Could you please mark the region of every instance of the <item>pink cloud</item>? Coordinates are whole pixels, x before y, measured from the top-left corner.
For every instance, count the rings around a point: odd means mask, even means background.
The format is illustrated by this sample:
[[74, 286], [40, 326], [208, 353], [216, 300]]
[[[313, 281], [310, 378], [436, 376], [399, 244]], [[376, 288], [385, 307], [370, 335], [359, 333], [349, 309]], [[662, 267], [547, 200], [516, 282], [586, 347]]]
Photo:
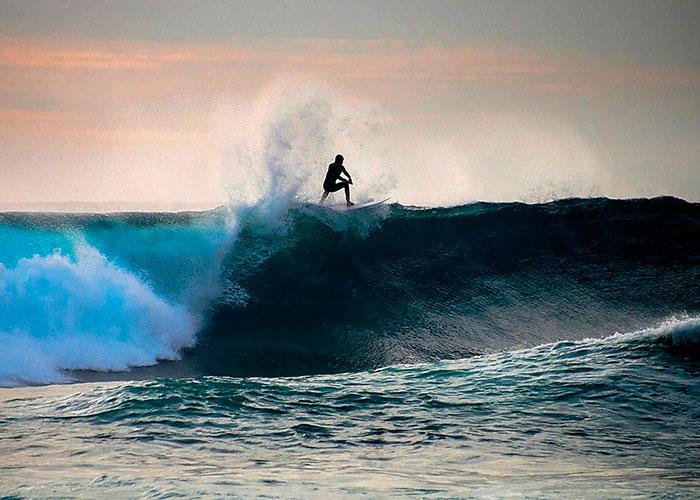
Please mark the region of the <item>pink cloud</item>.
[[[512, 95], [556, 96], [568, 99], [591, 96], [619, 86], [669, 89], [700, 86], [700, 71], [696, 68], [643, 65], [631, 61], [609, 60], [587, 54], [508, 46], [447, 46], [392, 40], [313, 39], [233, 41], [229, 44], [202, 45], [104, 41], [0, 38], [0, 65], [4, 66], [0, 89], [6, 108], [0, 110], [0, 128], [6, 134], [31, 136], [39, 131], [98, 138], [112, 130], [111, 136], [132, 140], [145, 130], [170, 130], [168, 137], [183, 133], [199, 134], [206, 127], [207, 105], [220, 97], [250, 95], [258, 87], [280, 75], [295, 74], [326, 82], [355, 97], [386, 103], [405, 116], [422, 122], [451, 112], [452, 104], [472, 88]], [[23, 109], [28, 101], [45, 110]]]
[[70, 69], [81, 68], [106, 69], [157, 69], [166, 64], [204, 61], [208, 62], [241, 61], [247, 57], [245, 53], [232, 47], [210, 46], [185, 47], [163, 44], [146, 44], [130, 42], [56, 41], [29, 39], [0, 39], [0, 65]]
[[447, 46], [423, 44], [418, 45], [399, 40], [361, 40], [325, 39], [267, 40], [210, 45], [196, 45], [130, 42], [104, 42], [89, 40], [65, 40], [9, 39], [0, 39], [0, 65], [15, 67], [82, 69], [167, 70], [185, 65], [198, 64], [205, 68], [204, 72], [191, 76], [203, 81], [211, 74], [227, 70], [238, 70], [250, 73], [266, 73], [270, 76], [285, 72], [294, 72], [321, 78], [335, 79], [455, 82], [489, 82], [495, 84], [523, 83], [544, 91], [565, 89], [569, 92], [578, 88], [588, 91], [593, 87], [612, 85], [700, 85], [700, 71], [695, 68], [641, 65], [628, 61], [607, 61], [581, 54], [508, 46]]

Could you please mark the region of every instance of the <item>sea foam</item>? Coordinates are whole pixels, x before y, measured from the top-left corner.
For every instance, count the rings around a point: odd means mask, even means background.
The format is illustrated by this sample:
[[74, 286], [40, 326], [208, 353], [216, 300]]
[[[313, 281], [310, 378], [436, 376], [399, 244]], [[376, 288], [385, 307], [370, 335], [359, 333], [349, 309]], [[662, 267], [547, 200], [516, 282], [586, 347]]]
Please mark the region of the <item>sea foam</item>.
[[57, 250], [54, 254], [21, 259], [11, 268], [0, 265], [0, 385], [6, 386], [67, 381], [71, 379], [62, 371], [80, 369], [105, 370], [124, 370], [131, 366], [153, 365], [160, 359], [176, 359], [180, 349], [193, 344], [199, 321], [198, 317], [181, 305], [169, 303], [155, 294], [151, 287], [136, 276], [116, 266], [89, 245], [79, 245], [74, 258], [63, 255]]

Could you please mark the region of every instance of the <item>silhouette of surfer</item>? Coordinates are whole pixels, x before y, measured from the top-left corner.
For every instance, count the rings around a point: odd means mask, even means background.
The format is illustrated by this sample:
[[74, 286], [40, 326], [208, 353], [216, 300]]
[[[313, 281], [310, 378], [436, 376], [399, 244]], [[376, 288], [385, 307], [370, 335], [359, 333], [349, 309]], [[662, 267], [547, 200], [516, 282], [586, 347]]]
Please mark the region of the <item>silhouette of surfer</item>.
[[[355, 204], [350, 201], [350, 190], [349, 185], [353, 184], [352, 178], [343, 165], [344, 157], [339, 154], [335, 156], [335, 161], [328, 166], [328, 170], [323, 185], [324, 192], [319, 204], [323, 204], [329, 193], [338, 191], [341, 189], [345, 189], [346, 205], [351, 206]], [[347, 180], [341, 177], [342, 173], [347, 176]]]

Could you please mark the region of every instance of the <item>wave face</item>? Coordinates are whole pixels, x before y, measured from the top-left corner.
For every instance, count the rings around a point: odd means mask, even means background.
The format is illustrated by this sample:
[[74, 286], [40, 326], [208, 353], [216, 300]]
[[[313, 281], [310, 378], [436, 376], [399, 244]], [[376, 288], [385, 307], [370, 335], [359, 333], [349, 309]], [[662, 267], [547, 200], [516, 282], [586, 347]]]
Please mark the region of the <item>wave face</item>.
[[248, 294], [244, 304], [226, 304], [214, 307], [200, 344], [190, 358], [201, 368], [218, 375], [281, 375], [368, 369], [392, 364], [451, 359], [536, 345], [563, 339], [578, 339], [640, 329], [672, 315], [693, 314], [700, 310], [700, 206], [666, 198], [649, 200], [615, 201], [606, 199], [568, 200], [540, 205], [482, 203], [452, 208], [417, 210], [394, 205], [385, 213], [333, 217], [315, 207], [292, 209], [286, 229], [262, 233], [257, 222], [245, 225], [227, 264], [228, 278]]
[[98, 375], [64, 370], [108, 371], [155, 364], [159, 360], [182, 358], [179, 362], [159, 366], [169, 374], [252, 375], [274, 376], [365, 370], [395, 364], [452, 359], [641, 329], [672, 316], [692, 316], [700, 312], [700, 205], [671, 198], [620, 201], [601, 198], [564, 200], [546, 204], [480, 203], [451, 208], [419, 209], [394, 205], [375, 211], [335, 213], [314, 205], [294, 205], [283, 212], [261, 206], [233, 211], [222, 209], [203, 213], [86, 215], [0, 214], [0, 334], [5, 347], [0, 355], [0, 385], [56, 381], [69, 376], [86, 379]]

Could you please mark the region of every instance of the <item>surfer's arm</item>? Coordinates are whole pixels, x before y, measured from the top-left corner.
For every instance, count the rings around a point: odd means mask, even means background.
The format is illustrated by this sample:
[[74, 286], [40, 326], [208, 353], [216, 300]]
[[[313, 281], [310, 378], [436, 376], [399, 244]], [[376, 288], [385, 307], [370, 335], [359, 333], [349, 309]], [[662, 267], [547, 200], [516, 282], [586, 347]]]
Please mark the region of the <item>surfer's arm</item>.
[[347, 176], [347, 180], [348, 180], [350, 184], [353, 184], [352, 178], [351, 177], [347, 170], [343, 167], [342, 173], [343, 173]]

